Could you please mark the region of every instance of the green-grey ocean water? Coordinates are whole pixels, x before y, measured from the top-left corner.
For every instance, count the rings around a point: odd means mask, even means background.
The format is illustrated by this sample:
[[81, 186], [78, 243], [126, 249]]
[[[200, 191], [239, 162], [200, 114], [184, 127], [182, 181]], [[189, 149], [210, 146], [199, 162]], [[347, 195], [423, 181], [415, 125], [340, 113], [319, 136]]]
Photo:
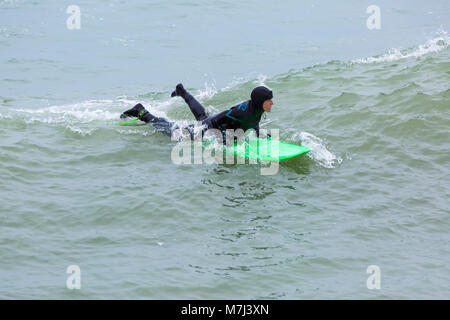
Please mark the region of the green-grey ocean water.
[[[65, 26], [67, 2], [0, 1], [0, 258], [0, 299], [449, 299], [449, 211], [450, 40], [446, 30], [450, 9], [444, 1], [418, 2], [380, 3], [384, 20], [381, 31], [368, 30], [365, 25], [367, 2], [348, 2], [339, 6], [330, 2], [289, 2], [277, 5], [267, 2], [144, 2], [100, 1], [95, 5], [81, 1], [82, 29], [69, 32]], [[282, 162], [276, 175], [260, 175], [261, 165], [175, 165], [170, 156], [176, 142], [147, 126], [118, 126], [119, 114], [140, 101], [154, 114], [182, 122], [193, 122], [192, 115], [182, 99], [169, 97], [177, 81], [181, 81], [213, 114], [246, 99], [255, 86], [263, 84], [274, 90], [274, 110], [262, 120], [261, 128], [279, 129], [281, 140], [311, 147], [311, 153]], [[81, 271], [81, 290], [67, 289], [68, 266], [77, 264]], [[381, 272], [381, 289], [367, 289], [368, 266], [377, 265]]]

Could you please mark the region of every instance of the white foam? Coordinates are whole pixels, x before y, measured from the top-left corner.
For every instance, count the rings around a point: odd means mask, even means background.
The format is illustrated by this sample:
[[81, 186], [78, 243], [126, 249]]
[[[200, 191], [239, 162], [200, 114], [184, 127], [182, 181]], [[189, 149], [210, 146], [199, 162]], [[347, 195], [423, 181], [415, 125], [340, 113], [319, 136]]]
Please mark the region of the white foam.
[[261, 74], [259, 75], [258, 76], [256, 81], [259, 87], [260, 86], [268, 86], [265, 83], [265, 82], [267, 79], [268, 78], [267, 75]]
[[64, 123], [66, 122], [61, 119], [60, 119], [49, 117], [32, 117], [28, 119], [25, 119], [25, 123], [27, 124], [31, 124], [37, 122], [48, 124], [59, 124]]
[[83, 136], [90, 135], [97, 130], [95, 129], [83, 129], [76, 126], [70, 125], [66, 127], [73, 132], [79, 134]]
[[196, 99], [201, 100], [205, 98], [212, 98], [216, 93], [217, 95], [217, 90], [214, 84], [213, 83], [210, 87], [205, 81], [205, 89], [203, 90], [199, 90], [198, 94], [194, 97], [196, 97]]
[[408, 58], [413, 57], [420, 57], [430, 53], [438, 52], [445, 49], [449, 46], [450, 42], [450, 38], [446, 31], [439, 31], [440, 36], [433, 39], [427, 41], [426, 43], [410, 49], [400, 49], [394, 48], [388, 51], [388, 53], [381, 55], [367, 58], [363, 59], [357, 59], [350, 61], [353, 63], [367, 64], [371, 63], [390, 62]]
[[9, 115], [4, 115], [0, 114], [0, 119], [11, 119], [13, 118]]
[[130, 135], [134, 135], [139, 134], [145, 136], [146, 136], [150, 135], [154, 133], [154, 131], [145, 130], [129, 129], [116, 129], [115, 131], [121, 134]]
[[126, 96], [117, 96], [116, 99], [116, 101], [118, 101], [124, 104], [125, 105], [123, 106], [134, 105], [140, 102], [139, 101], [132, 99], [130, 99]]
[[90, 100], [78, 103], [63, 105], [57, 105], [34, 109], [11, 109], [12, 113], [20, 113], [21, 117], [25, 116], [24, 122], [29, 123], [39, 123], [63, 125], [74, 132], [82, 134], [91, 134], [87, 131], [80, 132], [79, 127], [84, 127], [93, 123], [103, 123], [120, 122], [120, 115], [123, 111], [132, 107], [139, 102], [143, 104], [154, 116], [166, 118], [169, 121], [174, 121], [167, 116], [165, 111], [175, 103], [173, 98], [165, 101], [156, 101], [134, 100], [124, 96], [120, 96], [112, 100]]
[[102, 100], [96, 101], [92, 100], [86, 102], [68, 105], [57, 106], [53, 106], [37, 109], [14, 109], [12, 110], [33, 115], [30, 121], [39, 121], [45, 123], [54, 123], [77, 122], [86, 123], [101, 120], [115, 120], [119, 118], [121, 112], [113, 112], [108, 110], [112, 102], [111, 100]]
[[232, 90], [236, 87], [244, 84], [249, 81], [247, 78], [241, 77], [234, 77], [232, 81], [219, 91], [224, 92]]
[[327, 149], [323, 140], [317, 137], [310, 133], [306, 132], [295, 133], [293, 138], [295, 139], [300, 138], [302, 145], [306, 146], [311, 149], [311, 152], [307, 153], [308, 156], [315, 161], [320, 165], [326, 168], [334, 168], [336, 164], [340, 164], [342, 162], [342, 158], [338, 157]]

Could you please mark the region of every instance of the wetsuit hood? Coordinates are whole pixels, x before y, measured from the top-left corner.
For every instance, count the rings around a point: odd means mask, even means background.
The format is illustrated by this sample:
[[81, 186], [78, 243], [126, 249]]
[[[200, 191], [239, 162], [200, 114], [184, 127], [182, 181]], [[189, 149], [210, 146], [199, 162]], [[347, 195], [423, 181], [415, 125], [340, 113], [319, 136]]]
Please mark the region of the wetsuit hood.
[[273, 98], [273, 94], [271, 90], [264, 86], [258, 86], [252, 91], [251, 96], [251, 100], [254, 105], [256, 108], [256, 110], [262, 110], [262, 108], [264, 101], [268, 100]]

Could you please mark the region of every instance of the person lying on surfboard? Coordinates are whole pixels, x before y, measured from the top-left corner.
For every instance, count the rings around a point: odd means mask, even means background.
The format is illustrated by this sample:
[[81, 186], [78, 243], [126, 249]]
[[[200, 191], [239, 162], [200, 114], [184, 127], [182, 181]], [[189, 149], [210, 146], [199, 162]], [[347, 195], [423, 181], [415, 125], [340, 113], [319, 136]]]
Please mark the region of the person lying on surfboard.
[[[251, 99], [243, 102], [224, 111], [214, 115], [208, 116], [204, 108], [190, 93], [186, 91], [181, 83], [176, 86], [176, 90], [172, 92], [171, 97], [179, 96], [183, 98], [188, 105], [196, 120], [201, 122], [204, 127], [203, 133], [210, 128], [219, 129], [223, 133], [228, 129], [241, 129], [246, 132], [249, 129], [254, 129], [259, 137], [259, 124], [261, 117], [264, 112], [271, 112], [273, 92], [264, 86], [259, 86], [253, 89], [251, 93]], [[157, 117], [153, 115], [139, 102], [137, 105], [121, 114], [120, 118], [133, 117], [137, 117], [138, 119], [147, 123], [152, 123], [155, 128], [170, 136], [174, 130], [178, 129], [177, 126], [163, 118]], [[190, 133], [192, 138], [193, 125], [185, 127]]]

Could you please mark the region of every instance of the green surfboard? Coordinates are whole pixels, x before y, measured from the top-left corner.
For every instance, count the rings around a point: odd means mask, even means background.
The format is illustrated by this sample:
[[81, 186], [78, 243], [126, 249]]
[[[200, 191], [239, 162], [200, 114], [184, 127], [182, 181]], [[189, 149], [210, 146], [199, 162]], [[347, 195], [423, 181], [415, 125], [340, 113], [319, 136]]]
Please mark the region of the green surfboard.
[[[262, 138], [251, 137], [239, 142], [235, 142], [234, 146], [228, 146], [223, 148], [227, 154], [233, 154], [241, 158], [261, 160], [266, 161], [277, 161], [292, 158], [311, 151], [308, 147], [270, 139], [270, 137]], [[136, 119], [131, 120], [119, 123], [121, 125], [127, 125], [131, 124], [136, 125]], [[210, 146], [212, 141], [203, 141], [203, 146]]]
[[235, 155], [244, 158], [271, 161], [277, 161], [292, 158], [311, 151], [308, 147], [303, 146], [280, 141], [269, 138], [253, 138], [241, 143], [237, 142], [233, 145], [225, 148], [226, 153]]

